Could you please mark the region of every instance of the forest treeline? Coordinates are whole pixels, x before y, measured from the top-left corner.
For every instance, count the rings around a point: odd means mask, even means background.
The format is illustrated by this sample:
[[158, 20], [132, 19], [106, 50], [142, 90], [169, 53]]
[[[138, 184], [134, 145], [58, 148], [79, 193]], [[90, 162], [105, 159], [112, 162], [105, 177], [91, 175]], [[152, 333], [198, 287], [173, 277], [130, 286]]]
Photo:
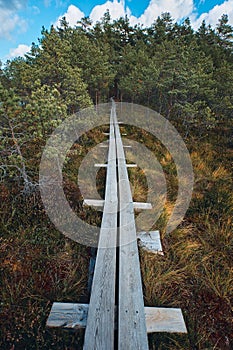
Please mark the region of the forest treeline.
[[229, 124], [232, 119], [233, 103], [233, 28], [228, 24], [228, 15], [222, 15], [215, 29], [203, 22], [197, 31], [192, 30], [189, 18], [180, 23], [174, 23], [169, 13], [165, 13], [146, 29], [140, 25], [131, 26], [127, 17], [112, 21], [107, 11], [101, 21], [92, 26], [90, 18], [83, 18], [74, 28], [69, 26], [65, 18], [62, 19], [58, 28], [42, 29], [38, 44], [33, 43], [31, 50], [24, 58], [16, 58], [8, 62], [0, 71], [0, 112], [2, 129], [1, 133], [2, 149], [0, 154], [3, 161], [1, 171], [5, 174], [7, 164], [11, 165], [11, 174], [14, 167], [23, 179], [25, 184], [29, 182], [22, 159], [21, 145], [29, 142], [39, 145], [66, 116], [94, 103], [107, 102], [112, 95], [118, 100], [138, 103], [151, 107], [170, 120], [179, 121], [187, 134], [193, 125], [199, 132], [203, 129], [214, 127], [219, 123]]
[[[149, 134], [135, 128], [127, 129], [127, 134], [153, 151], [163, 168], [168, 186], [168, 197], [163, 211], [154, 229], [160, 229], [165, 256], [151, 256], [140, 251], [141, 264], [145, 301], [148, 306], [182, 307], [189, 335], [154, 334], [149, 336], [150, 349], [163, 350], [213, 350], [229, 350], [233, 348], [232, 317], [233, 284], [232, 263], [233, 246], [232, 229], [232, 215], [233, 211], [231, 173], [230, 169], [232, 150], [231, 132], [233, 111], [233, 27], [229, 24], [227, 15], [223, 15], [214, 28], [204, 22], [194, 31], [188, 18], [181, 23], [175, 23], [167, 12], [156, 19], [150, 27], [131, 26], [127, 17], [113, 21], [107, 11], [101, 21], [94, 24], [88, 18], [84, 18], [71, 28], [64, 17], [58, 27], [42, 28], [41, 36], [24, 58], [16, 58], [7, 62], [0, 70], [0, 226], [1, 234], [0, 243], [1, 311], [0, 315], [1, 329], [0, 347], [5, 350], [14, 349], [76, 349], [82, 347], [83, 331], [73, 334], [45, 329], [45, 323], [53, 301], [88, 301], [87, 284], [90, 249], [70, 241], [57, 231], [47, 216], [40, 198], [38, 183], [38, 171], [43, 148], [50, 134], [64, 119], [86, 107], [109, 101], [112, 96], [118, 101], [131, 102], [147, 106], [162, 114], [178, 129], [188, 148], [194, 169], [195, 181], [192, 202], [181, 225], [167, 237], [165, 233], [166, 223], [173, 209], [177, 192], [176, 171], [172, 156]], [[93, 145], [103, 140], [103, 130], [96, 129], [83, 136], [79, 144], [75, 144], [64, 169], [64, 190], [72, 208], [84, 219], [95, 224], [101, 218], [92, 210], [82, 211], [82, 199], [77, 184], [78, 168], [82, 159]], [[136, 201], [144, 201], [146, 190], [144, 173], [130, 173]], [[104, 173], [96, 181], [103, 185]]]
[[2, 172], [5, 173], [7, 164], [11, 165], [11, 174], [15, 166], [25, 184], [29, 182], [22, 159], [21, 144], [28, 143], [39, 143], [48, 136], [53, 128], [61, 122], [66, 116], [94, 103], [107, 102], [111, 95], [120, 100], [143, 104], [153, 108], [167, 118], [180, 121], [187, 133], [191, 125], [199, 129], [212, 127], [221, 122], [228, 124], [232, 119], [233, 103], [233, 29], [228, 23], [228, 15], [222, 15], [215, 29], [203, 22], [195, 33], [188, 18], [180, 24], [173, 22], [169, 13], [165, 13], [155, 21], [151, 27], [145, 28], [139, 25], [132, 27], [127, 17], [112, 21], [107, 11], [101, 21], [92, 26], [89, 18], [84, 18], [72, 29], [63, 17], [58, 28], [42, 29], [38, 44], [33, 43], [31, 50], [24, 58], [16, 58], [8, 62], [0, 71], [0, 108], [3, 148], [0, 155], [3, 160]]

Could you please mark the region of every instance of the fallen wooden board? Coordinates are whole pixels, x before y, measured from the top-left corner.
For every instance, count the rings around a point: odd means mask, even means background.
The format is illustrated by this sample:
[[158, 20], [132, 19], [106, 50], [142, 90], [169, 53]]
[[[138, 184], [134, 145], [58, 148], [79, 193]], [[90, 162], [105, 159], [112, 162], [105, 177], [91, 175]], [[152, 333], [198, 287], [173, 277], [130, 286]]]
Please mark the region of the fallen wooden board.
[[162, 249], [160, 235], [159, 231], [147, 231], [149, 232], [144, 231], [142, 232], [137, 233], [137, 238], [140, 246], [146, 250], [148, 251], [162, 255], [164, 255]]
[[47, 327], [56, 328], [60, 327], [63, 328], [68, 328], [75, 329], [84, 328], [86, 327], [88, 310], [89, 308], [89, 304], [67, 303], [58, 302], [54, 302], [53, 304], [48, 318], [46, 324]]
[[[181, 309], [177, 308], [144, 307], [145, 313], [147, 333], [165, 332], [172, 333], [187, 333], [187, 331]], [[77, 329], [85, 328], [86, 326], [89, 306], [89, 304], [67, 303], [61, 303], [55, 302], [52, 306], [49, 317], [47, 321], [47, 327], [54, 328]], [[115, 307], [115, 313], [117, 313], [117, 307]], [[115, 328], [117, 328], [116, 323], [115, 324]]]
[[149, 333], [158, 332], [181, 333], [187, 333], [187, 331], [183, 316], [181, 309], [177, 308], [168, 308], [146, 307], [145, 310], [146, 318], [147, 332]]

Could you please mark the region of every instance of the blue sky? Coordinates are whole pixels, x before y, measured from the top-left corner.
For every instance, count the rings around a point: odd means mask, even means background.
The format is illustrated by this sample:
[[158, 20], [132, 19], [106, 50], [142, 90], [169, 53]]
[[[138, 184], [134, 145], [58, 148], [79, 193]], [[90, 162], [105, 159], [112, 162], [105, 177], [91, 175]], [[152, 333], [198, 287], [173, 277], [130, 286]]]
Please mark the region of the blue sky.
[[222, 14], [228, 14], [230, 24], [233, 25], [233, 0], [140, 0], [90, 0], [88, 1], [74, 0], [0, 0], [0, 60], [4, 62], [9, 59], [22, 55], [29, 50], [32, 42], [38, 42], [42, 26], [48, 28], [53, 24], [59, 24], [59, 18], [65, 15], [71, 25], [75, 25], [76, 21], [80, 19], [84, 16], [90, 16], [93, 21], [99, 20], [108, 8], [113, 18], [117, 18], [123, 15], [127, 14], [132, 24], [141, 23], [145, 26], [149, 25], [163, 12], [170, 12], [175, 21], [181, 21], [183, 18], [190, 17], [193, 27], [197, 29], [204, 18], [208, 24], [215, 26]]

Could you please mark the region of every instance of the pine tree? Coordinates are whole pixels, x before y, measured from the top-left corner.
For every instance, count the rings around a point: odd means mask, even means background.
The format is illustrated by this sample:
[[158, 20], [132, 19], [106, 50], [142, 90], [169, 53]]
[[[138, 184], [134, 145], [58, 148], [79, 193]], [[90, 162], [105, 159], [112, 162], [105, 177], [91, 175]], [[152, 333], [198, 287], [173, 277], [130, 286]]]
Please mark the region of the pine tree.
[[227, 22], [229, 22], [228, 15], [224, 14], [219, 20], [219, 22], [216, 28], [219, 39], [219, 45], [224, 48], [228, 50], [232, 51], [233, 45], [233, 27]]
[[39, 80], [35, 83], [35, 89], [27, 100], [27, 104], [22, 104], [20, 97], [15, 92], [13, 89], [6, 89], [0, 84], [0, 108], [1, 136], [1, 143], [0, 154], [2, 179], [9, 178], [19, 183], [22, 188], [24, 194], [29, 194], [36, 189], [38, 178], [38, 168], [42, 151], [42, 147], [53, 130], [57, 126], [67, 117], [67, 107], [63, 102], [60, 93], [56, 87], [42, 86]]

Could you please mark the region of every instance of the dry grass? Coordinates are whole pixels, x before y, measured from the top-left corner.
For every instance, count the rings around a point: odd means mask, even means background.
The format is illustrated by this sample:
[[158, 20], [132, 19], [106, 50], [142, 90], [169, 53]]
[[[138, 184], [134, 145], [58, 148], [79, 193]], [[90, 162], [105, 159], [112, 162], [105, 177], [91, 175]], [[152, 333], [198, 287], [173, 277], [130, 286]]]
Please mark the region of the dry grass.
[[[229, 350], [233, 348], [232, 317], [233, 283], [232, 258], [233, 254], [232, 221], [233, 204], [231, 191], [229, 163], [220, 158], [214, 146], [206, 143], [190, 146], [195, 175], [195, 187], [190, 207], [181, 225], [169, 235], [165, 235], [166, 225], [174, 207], [177, 193], [176, 173], [171, 156], [153, 139], [144, 133], [136, 135], [147, 147], [154, 151], [163, 168], [168, 185], [168, 196], [162, 213], [154, 228], [161, 230], [164, 256], [151, 254], [140, 251], [141, 268], [144, 288], [145, 304], [151, 306], [182, 307], [189, 335], [167, 334], [149, 335], [150, 350]], [[53, 301], [88, 301], [87, 284], [89, 257], [89, 249], [70, 241], [57, 232], [46, 217], [43, 207], [38, 198], [22, 200], [16, 190], [12, 190], [12, 184], [4, 184], [1, 188], [1, 210], [3, 214], [0, 220], [2, 237], [0, 242], [1, 264], [1, 336], [0, 345], [3, 350], [59, 349], [66, 350], [81, 349], [83, 340], [83, 331], [72, 334], [57, 330], [53, 331], [46, 330], [45, 323]], [[102, 141], [102, 133], [96, 133], [94, 141], [75, 146], [75, 152], [69, 154], [74, 162], [67, 162], [64, 183], [66, 196], [75, 210], [79, 211], [82, 198], [76, 186], [77, 173], [76, 169], [90, 147], [97, 142]], [[148, 190], [145, 176], [142, 170], [138, 174], [135, 169], [130, 169], [130, 176], [135, 201], [144, 201]], [[97, 223], [101, 218], [92, 211], [79, 212], [86, 221]], [[101, 172], [98, 178], [105, 178]], [[101, 179], [98, 185], [101, 193]]]
[[[195, 187], [190, 207], [182, 224], [168, 236], [164, 234], [166, 225], [174, 207], [174, 200], [167, 200], [156, 228], [160, 229], [165, 256], [147, 254], [141, 251], [141, 263], [146, 305], [178, 307], [182, 308], [188, 329], [188, 335], [182, 339], [177, 335], [170, 336], [165, 334], [151, 336], [151, 349], [170, 349], [225, 350], [233, 348], [232, 314], [233, 290], [233, 269], [232, 265], [233, 247], [232, 226], [233, 200], [231, 182], [232, 175], [228, 167], [229, 162], [222, 163], [223, 161], [210, 143], [204, 143], [196, 147], [192, 144], [191, 156], [195, 175]], [[169, 167], [169, 157], [163, 156], [161, 162], [166, 171]], [[170, 181], [173, 174], [173, 170], [167, 177]]]

